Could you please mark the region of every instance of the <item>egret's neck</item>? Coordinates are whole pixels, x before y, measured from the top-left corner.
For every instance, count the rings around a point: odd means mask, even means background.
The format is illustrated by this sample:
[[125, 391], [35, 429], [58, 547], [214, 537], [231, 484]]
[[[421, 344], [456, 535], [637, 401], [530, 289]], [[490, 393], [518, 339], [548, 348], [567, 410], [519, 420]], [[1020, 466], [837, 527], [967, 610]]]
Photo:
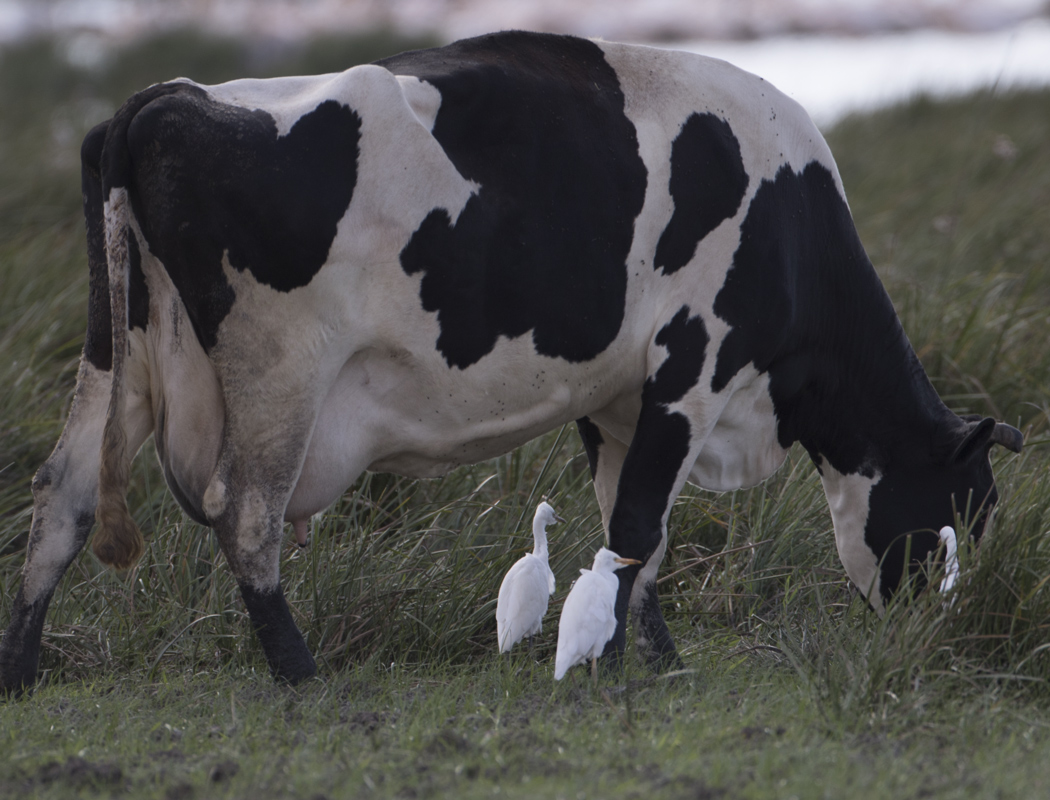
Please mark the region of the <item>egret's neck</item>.
[[548, 558], [548, 554], [547, 539], [545, 530], [545, 526], [539, 525], [535, 525], [533, 530], [534, 538], [534, 554], [539, 557], [545, 560]]

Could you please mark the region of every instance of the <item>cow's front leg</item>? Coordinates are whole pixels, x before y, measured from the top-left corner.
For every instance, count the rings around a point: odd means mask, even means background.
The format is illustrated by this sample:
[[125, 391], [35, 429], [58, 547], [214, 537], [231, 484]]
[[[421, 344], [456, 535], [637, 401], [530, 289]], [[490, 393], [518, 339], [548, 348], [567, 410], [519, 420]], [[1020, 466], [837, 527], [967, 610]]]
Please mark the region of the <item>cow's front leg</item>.
[[656, 585], [657, 573], [666, 550], [668, 513], [684, 482], [689, 450], [680, 446], [689, 442], [689, 427], [683, 415], [675, 415], [661, 419], [643, 409], [633, 442], [623, 463], [616, 498], [608, 528], [610, 549], [623, 557], [638, 559], [643, 564], [623, 568], [617, 572], [619, 584], [616, 606], [617, 630], [602, 655], [620, 659], [625, 648], [627, 608], [631, 611], [637, 645], [651, 666], [660, 670], [676, 667], [680, 662], [673, 640], [662, 615]]
[[276, 680], [296, 684], [316, 675], [316, 665], [301, 633], [294, 622], [280, 584], [280, 556], [283, 537], [283, 515], [288, 493], [287, 487], [277, 488], [259, 480], [258, 460], [244, 459], [227, 463], [227, 469], [220, 468], [205, 494], [204, 509], [210, 520], [227, 561], [238, 583], [253, 627], [262, 646], [271, 673]]
[[263, 648], [271, 673], [275, 679], [294, 685], [316, 675], [316, 665], [301, 633], [293, 620], [279, 581], [273, 585], [258, 587], [249, 581], [239, 582], [244, 601], [255, 631]]
[[642, 561], [642, 566], [622, 568], [616, 572], [620, 585], [616, 605], [617, 629], [604, 654], [618, 661], [625, 649], [627, 609], [632, 611], [637, 643], [651, 664], [659, 670], [678, 664], [676, 649], [662, 616], [656, 589], [656, 574], [666, 549], [666, 525], [669, 508], [682, 485], [677, 472], [670, 474], [675, 461], [680, 464], [686, 459], [674, 455], [675, 446], [665, 447], [658, 443], [663, 435], [673, 440], [681, 434], [674, 425], [661, 424], [659, 409], [642, 412], [633, 445], [629, 448], [587, 417], [577, 422], [587, 452], [608, 546], [620, 555]]
[[656, 588], [657, 572], [667, 547], [667, 522], [673, 502], [683, 487], [706, 435], [706, 426], [695, 411], [688, 415], [683, 400], [697, 387], [704, 363], [708, 337], [702, 319], [683, 306], [655, 337], [650, 350], [650, 363], [660, 367], [651, 371], [642, 389], [642, 405], [634, 435], [620, 471], [615, 502], [608, 526], [610, 548], [623, 557], [638, 559], [643, 564], [618, 570], [619, 587], [616, 610], [617, 631], [602, 655], [622, 654], [626, 644], [626, 610], [630, 607], [635, 624], [636, 641], [649, 662], [659, 670], [674, 667], [681, 663], [662, 614]]

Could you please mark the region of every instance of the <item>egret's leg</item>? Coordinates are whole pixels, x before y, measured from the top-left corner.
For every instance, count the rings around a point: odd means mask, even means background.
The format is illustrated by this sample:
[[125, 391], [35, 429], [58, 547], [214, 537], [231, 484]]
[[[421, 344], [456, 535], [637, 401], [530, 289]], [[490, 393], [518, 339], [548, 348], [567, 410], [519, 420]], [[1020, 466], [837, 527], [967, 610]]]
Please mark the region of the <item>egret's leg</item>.
[[597, 657], [592, 657], [591, 662], [591, 666], [592, 680], [595, 687], [597, 688], [598, 680]]

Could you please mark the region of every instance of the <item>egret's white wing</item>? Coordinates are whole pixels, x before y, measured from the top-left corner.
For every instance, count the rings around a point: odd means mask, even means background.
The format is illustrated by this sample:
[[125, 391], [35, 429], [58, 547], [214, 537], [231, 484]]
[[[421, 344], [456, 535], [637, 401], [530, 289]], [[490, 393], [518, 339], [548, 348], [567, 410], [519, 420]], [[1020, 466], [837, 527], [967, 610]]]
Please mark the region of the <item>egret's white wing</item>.
[[577, 580], [565, 601], [560, 620], [554, 679], [560, 680], [569, 668], [600, 654], [615, 631], [615, 602], [618, 581], [588, 570], [581, 570], [581, 577]]
[[542, 560], [531, 554], [527, 554], [512, 566], [502, 582], [498, 597], [496, 615], [499, 652], [506, 652], [525, 636], [532, 636], [542, 631], [542, 618], [547, 611], [549, 597], [547, 573], [548, 567]]

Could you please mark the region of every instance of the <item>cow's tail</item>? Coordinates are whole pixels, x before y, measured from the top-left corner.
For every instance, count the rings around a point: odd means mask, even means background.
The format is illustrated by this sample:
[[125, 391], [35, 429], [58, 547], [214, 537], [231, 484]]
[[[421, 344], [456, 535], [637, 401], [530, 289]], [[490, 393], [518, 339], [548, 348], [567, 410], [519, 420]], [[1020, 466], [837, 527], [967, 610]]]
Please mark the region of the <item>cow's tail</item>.
[[128, 452], [126, 429], [126, 364], [128, 356], [128, 289], [131, 264], [131, 211], [128, 191], [134, 180], [129, 137], [133, 121], [150, 104], [168, 95], [186, 92], [201, 93], [193, 84], [176, 82], [154, 85], [130, 98], [110, 121], [101, 153], [100, 171], [104, 203], [105, 256], [107, 265], [112, 332], [112, 373], [111, 396], [103, 435], [99, 481], [99, 501], [96, 511], [97, 529], [92, 543], [93, 551], [101, 562], [118, 569], [128, 569], [140, 558], [144, 550], [144, 541], [127, 508], [126, 496], [133, 453]]
[[144, 550], [144, 539], [129, 512], [126, 500], [132, 454], [128, 452], [125, 424], [126, 392], [126, 365], [128, 354], [128, 325], [127, 292], [130, 263], [128, 238], [131, 234], [129, 202], [126, 187], [110, 188], [104, 212], [106, 256], [107, 260], [112, 328], [112, 373], [111, 394], [102, 441], [99, 481], [99, 499], [96, 511], [97, 529], [92, 542], [93, 551], [101, 562], [117, 569], [128, 569], [139, 559]]

